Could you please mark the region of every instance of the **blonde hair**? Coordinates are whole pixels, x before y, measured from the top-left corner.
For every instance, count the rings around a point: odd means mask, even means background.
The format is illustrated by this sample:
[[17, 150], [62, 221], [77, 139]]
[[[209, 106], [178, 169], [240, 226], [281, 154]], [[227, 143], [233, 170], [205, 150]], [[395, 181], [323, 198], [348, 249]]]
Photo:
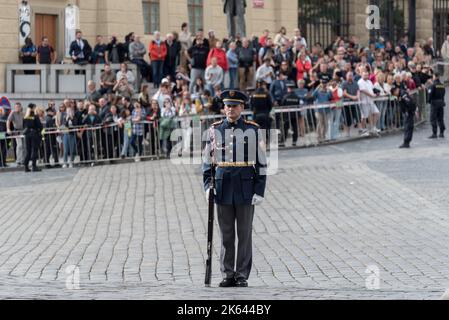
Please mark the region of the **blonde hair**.
[[45, 115], [45, 109], [41, 106], [37, 106], [39, 107], [36, 107], [35, 113], [38, 114], [43, 113], [41, 114]]

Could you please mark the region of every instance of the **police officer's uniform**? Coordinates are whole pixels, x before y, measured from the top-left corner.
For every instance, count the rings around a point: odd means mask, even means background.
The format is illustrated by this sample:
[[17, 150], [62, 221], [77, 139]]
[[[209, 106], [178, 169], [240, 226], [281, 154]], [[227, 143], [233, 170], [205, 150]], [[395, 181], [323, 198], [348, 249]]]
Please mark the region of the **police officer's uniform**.
[[[233, 123], [228, 119], [214, 123], [209, 132], [210, 138], [207, 144], [203, 167], [204, 189], [208, 190], [211, 182], [212, 166], [211, 162], [215, 163], [216, 171], [215, 175], [216, 187], [215, 201], [217, 205], [217, 214], [221, 235], [222, 247], [220, 259], [221, 270], [224, 280], [219, 286], [226, 287], [238, 286], [242, 287], [247, 286], [247, 282], [252, 266], [252, 226], [254, 214], [254, 206], [255, 200], [261, 201], [264, 197], [266, 182], [266, 176], [264, 172], [266, 161], [259, 156], [257, 151], [255, 155], [249, 153], [252, 147], [249, 143], [256, 143], [255, 150], [261, 147], [257, 141], [241, 140], [243, 134], [254, 132], [257, 138], [259, 126], [255, 122], [245, 121], [242, 117]], [[237, 91], [225, 91], [222, 95], [224, 105], [237, 105], [244, 104], [247, 96]], [[238, 239], [237, 258], [235, 260], [235, 248], [236, 234]]]
[[269, 130], [271, 127], [271, 122], [270, 113], [272, 110], [273, 105], [271, 97], [267, 90], [263, 86], [257, 88], [253, 94], [250, 99], [250, 103], [251, 109], [254, 114], [254, 121], [262, 128], [260, 129]]
[[438, 126], [440, 130], [440, 137], [444, 137], [445, 126], [444, 119], [445, 95], [445, 86], [441, 83], [439, 79], [437, 78], [429, 89], [429, 101], [431, 105], [431, 112], [430, 119], [432, 127], [432, 139], [437, 138]]
[[[301, 118], [301, 114], [298, 110], [298, 112], [291, 112], [283, 114], [283, 139], [282, 141], [286, 142], [288, 135], [288, 131], [291, 125], [293, 132], [293, 146], [297, 146], [296, 145], [298, 138], [298, 127], [299, 125], [298, 120], [300, 116]], [[281, 105], [285, 107], [297, 107], [301, 104], [301, 100], [294, 91], [286, 94], [283, 98]], [[287, 88], [291, 89], [296, 88], [295, 84], [292, 82], [287, 83]]]
[[24, 118], [23, 122], [25, 141], [26, 151], [24, 163], [25, 167], [25, 172], [29, 172], [29, 165], [30, 159], [32, 162], [32, 171], [36, 172], [41, 171], [36, 165], [38, 154], [39, 141], [41, 137], [40, 132], [41, 134], [42, 128], [42, 124], [37, 116], [35, 116], [33, 111], [31, 116]]
[[414, 122], [416, 109], [416, 103], [412, 97], [405, 91], [400, 92], [400, 98], [399, 102], [401, 110], [404, 116], [404, 143], [399, 148], [409, 148], [413, 137], [414, 126]]

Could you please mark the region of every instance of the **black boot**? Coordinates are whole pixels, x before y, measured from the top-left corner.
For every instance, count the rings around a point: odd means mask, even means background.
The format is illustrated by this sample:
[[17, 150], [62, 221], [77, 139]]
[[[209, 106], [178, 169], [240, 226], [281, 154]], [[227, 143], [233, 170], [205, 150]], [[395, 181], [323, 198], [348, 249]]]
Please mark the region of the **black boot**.
[[410, 144], [409, 143], [405, 143], [403, 144], [398, 148], [403, 149], [405, 148], [406, 149], [410, 148]]
[[246, 279], [240, 278], [241, 279], [236, 279], [236, 283], [235, 286], [238, 287], [243, 288], [248, 287], [248, 283]]
[[438, 138], [436, 134], [432, 134], [428, 139], [437, 139]]
[[224, 279], [219, 285], [219, 287], [226, 288], [231, 287], [235, 287], [236, 281], [234, 278], [227, 278], [229, 279]]
[[31, 172], [31, 171], [28, 166], [29, 165], [25, 165], [25, 171], [26, 173]]
[[439, 138], [445, 138], [444, 133], [445, 132], [441, 132], [439, 136]]

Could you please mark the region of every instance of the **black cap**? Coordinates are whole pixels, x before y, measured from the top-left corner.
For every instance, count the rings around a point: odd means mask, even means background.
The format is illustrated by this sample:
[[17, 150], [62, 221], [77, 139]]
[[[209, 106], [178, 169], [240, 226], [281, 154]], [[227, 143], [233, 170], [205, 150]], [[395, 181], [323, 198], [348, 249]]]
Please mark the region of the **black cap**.
[[223, 92], [222, 91], [221, 97], [225, 105], [237, 105], [244, 104], [246, 103], [248, 99], [246, 95], [243, 92], [234, 90], [227, 90]]

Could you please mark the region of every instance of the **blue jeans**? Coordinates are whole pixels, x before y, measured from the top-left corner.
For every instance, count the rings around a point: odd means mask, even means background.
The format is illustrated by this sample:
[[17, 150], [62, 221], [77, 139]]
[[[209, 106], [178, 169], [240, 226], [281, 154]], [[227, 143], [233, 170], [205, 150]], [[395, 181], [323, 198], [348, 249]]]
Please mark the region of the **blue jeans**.
[[328, 119], [328, 123], [329, 139], [331, 140], [335, 140], [338, 138], [340, 125], [341, 123], [341, 118], [342, 110], [341, 108], [337, 108], [335, 109], [331, 109], [329, 113]]
[[229, 89], [235, 89], [237, 88], [238, 80], [238, 68], [229, 68], [229, 77], [230, 81], [229, 85]]
[[130, 138], [128, 134], [125, 129], [125, 131], [123, 135], [123, 144], [121, 154], [121, 156], [128, 157], [129, 155]]
[[70, 162], [73, 163], [75, 159], [76, 142], [76, 138], [74, 134], [64, 134], [63, 137], [64, 157], [64, 164], [68, 164], [68, 157], [70, 153]]
[[133, 133], [130, 140], [130, 144], [134, 151], [134, 155], [137, 155], [142, 156], [143, 154], [143, 134], [142, 136], [134, 134]]
[[153, 74], [153, 82], [156, 87], [160, 87], [159, 86], [161, 83], [163, 75], [163, 70], [164, 62], [162, 61], [152, 61], [151, 65]]

